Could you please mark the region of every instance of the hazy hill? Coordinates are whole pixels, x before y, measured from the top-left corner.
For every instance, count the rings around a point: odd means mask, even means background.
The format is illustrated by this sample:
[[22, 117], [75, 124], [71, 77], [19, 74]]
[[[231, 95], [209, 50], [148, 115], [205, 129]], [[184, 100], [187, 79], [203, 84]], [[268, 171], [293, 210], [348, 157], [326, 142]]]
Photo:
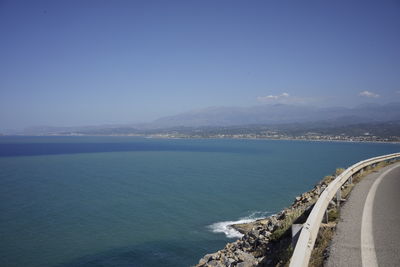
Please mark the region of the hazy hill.
[[354, 108], [340, 107], [336, 107], [322, 108], [306, 106], [297, 106], [280, 104], [274, 105], [261, 105], [250, 107], [216, 107], [193, 111], [171, 116], [164, 117], [154, 121], [151, 125], [159, 128], [178, 126], [196, 127], [203, 126], [228, 126], [237, 125], [260, 124], [301, 123], [319, 121], [330, 121], [334, 123], [376, 122], [397, 120], [400, 116], [400, 103], [385, 104], [387, 105], [365, 104]]
[[298, 128], [302, 130], [307, 129], [317, 129], [336, 127], [342, 127], [347, 125], [362, 124], [373, 124], [385, 122], [396, 121], [400, 120], [400, 103], [393, 103], [384, 105], [372, 104], [365, 104], [353, 108], [341, 107], [335, 107], [323, 108], [307, 106], [300, 106], [277, 104], [279, 105], [261, 105], [249, 107], [213, 107], [160, 118], [150, 123], [118, 125], [106, 125], [71, 127], [63, 127], [41, 126], [27, 128], [22, 131], [17, 131], [3, 132], [7, 134], [40, 135], [45, 134], [103, 134], [107, 135], [112, 134], [143, 134], [160, 131], [165, 129], [168, 130], [180, 128], [180, 132], [184, 128], [209, 127], [249, 126], [264, 125], [277, 126], [281, 129], [289, 129], [292, 131]]

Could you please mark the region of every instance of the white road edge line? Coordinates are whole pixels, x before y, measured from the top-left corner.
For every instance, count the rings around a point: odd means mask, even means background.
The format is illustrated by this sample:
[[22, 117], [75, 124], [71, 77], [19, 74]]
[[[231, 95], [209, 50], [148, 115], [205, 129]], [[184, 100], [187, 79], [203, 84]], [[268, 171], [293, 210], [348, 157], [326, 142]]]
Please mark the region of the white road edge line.
[[377, 267], [378, 265], [375, 248], [373, 234], [372, 219], [373, 221], [373, 206], [374, 200], [379, 183], [380, 183], [385, 175], [394, 169], [400, 166], [400, 165], [396, 165], [382, 173], [374, 182], [369, 191], [364, 205], [362, 217], [361, 230], [361, 249], [362, 267]]

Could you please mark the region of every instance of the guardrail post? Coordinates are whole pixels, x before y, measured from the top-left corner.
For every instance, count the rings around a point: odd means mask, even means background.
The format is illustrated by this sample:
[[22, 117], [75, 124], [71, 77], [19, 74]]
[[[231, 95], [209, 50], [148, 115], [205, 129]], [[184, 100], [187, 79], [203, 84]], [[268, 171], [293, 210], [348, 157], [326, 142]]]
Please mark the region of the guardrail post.
[[340, 208], [341, 194], [341, 189], [340, 187], [336, 193], [336, 197], [338, 210]]
[[325, 210], [325, 216], [324, 214], [325, 220], [326, 225], [329, 221], [329, 216], [328, 209]]
[[353, 184], [353, 175], [351, 175], [348, 180], [348, 182], [349, 184]]

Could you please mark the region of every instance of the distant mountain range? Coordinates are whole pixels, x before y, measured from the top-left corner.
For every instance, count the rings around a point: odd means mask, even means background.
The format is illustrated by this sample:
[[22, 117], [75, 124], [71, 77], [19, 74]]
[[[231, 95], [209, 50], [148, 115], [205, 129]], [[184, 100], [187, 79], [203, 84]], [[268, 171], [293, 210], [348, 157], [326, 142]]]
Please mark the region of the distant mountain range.
[[249, 107], [212, 107], [203, 109], [160, 118], [152, 122], [140, 124], [85, 126], [83, 127], [60, 127], [42, 126], [26, 128], [22, 131], [4, 132], [6, 134], [40, 135], [53, 134], [134, 134], [153, 133], [165, 129], [187, 128], [210, 127], [223, 127], [257, 125], [273, 125], [280, 128], [323, 128], [342, 127], [348, 125], [373, 123], [375, 125], [378, 123], [400, 121], [400, 103], [391, 103], [386, 105], [372, 104], [364, 104], [353, 108], [347, 107], [330, 107], [326, 108], [306, 106], [287, 105], [283, 104], [269, 105], [260, 105]]
[[189, 127], [212, 126], [224, 126], [266, 124], [276, 124], [299, 123], [322, 121], [329, 121], [339, 123], [375, 122], [390, 121], [400, 119], [400, 103], [385, 104], [387, 105], [369, 104], [365, 104], [354, 108], [342, 107], [334, 107], [324, 108], [305, 106], [299, 106], [279, 104], [273, 105], [261, 105], [250, 107], [222, 107], [208, 108], [204, 109], [161, 118], [153, 122], [151, 126], [162, 128], [167, 127], [184, 126]]

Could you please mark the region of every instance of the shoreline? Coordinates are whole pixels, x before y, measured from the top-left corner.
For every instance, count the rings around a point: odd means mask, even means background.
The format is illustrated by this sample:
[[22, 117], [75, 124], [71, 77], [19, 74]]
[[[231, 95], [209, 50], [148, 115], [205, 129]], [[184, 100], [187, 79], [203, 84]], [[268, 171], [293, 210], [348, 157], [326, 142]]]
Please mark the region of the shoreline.
[[[296, 197], [294, 201], [290, 206], [271, 216], [248, 223], [230, 225], [230, 227], [242, 233], [243, 237], [233, 242], [229, 243], [222, 249], [214, 253], [205, 255], [195, 267], [210, 267], [239, 266], [248, 267], [271, 266], [287, 266], [292, 256], [295, 244], [293, 240], [292, 225], [305, 223], [309, 214], [322, 193], [345, 169], [339, 168], [331, 175], [326, 176], [321, 180], [310, 190]], [[308, 266], [322, 266], [329, 256], [330, 243], [340, 218], [340, 207], [348, 198], [353, 188], [367, 175], [393, 163], [391, 162], [380, 162], [373, 166], [366, 167], [365, 171], [353, 174], [353, 181], [345, 183], [341, 186], [341, 200], [337, 201], [331, 200], [327, 208], [325, 220], [321, 223], [316, 242], [311, 253], [311, 259]]]
[[[145, 138], [164, 139], [190, 139], [197, 140], [195, 139], [205, 140], [209, 139], [214, 140], [225, 140], [223, 139], [232, 140], [258, 140], [279, 141], [279, 140], [286, 141], [299, 141], [322, 142], [329, 142], [350, 143], [379, 143], [400, 144], [400, 140], [398, 141], [387, 141], [381, 140], [383, 141], [377, 140], [372, 141], [366, 140], [334, 140], [322, 139], [300, 138], [266, 138], [256, 137], [252, 138], [246, 137], [172, 137], [168, 136], [150, 135], [143, 135], [141, 136]], [[114, 136], [122, 136], [124, 135], [112, 135]]]
[[387, 144], [400, 144], [400, 140], [398, 141], [381, 141], [377, 140], [373, 141], [365, 140], [334, 140], [318, 139], [296, 138], [263, 138], [257, 137], [253, 138], [239, 137], [178, 137], [146, 135], [117, 135], [119, 134], [111, 135], [101, 135], [71, 134], [55, 134], [51, 135], [0, 135], [0, 138], [5, 137], [132, 137], [152, 139], [181, 140], [228, 140], [254, 140], [277, 141], [295, 141], [318, 142], [323, 142], [346, 143], [364, 143]]
[[342, 169], [337, 169], [335, 174], [326, 176], [322, 179], [308, 191], [296, 197], [290, 206], [283, 209], [277, 213], [261, 219], [246, 223], [234, 224], [228, 226], [242, 234], [243, 236], [235, 241], [228, 242], [223, 249], [211, 254], [207, 254], [200, 259], [196, 267], [206, 267], [243, 266], [249, 267], [264, 266], [283, 266], [290, 258], [292, 247], [291, 228], [292, 224], [304, 223], [313, 206], [323, 191], [335, 178]]

